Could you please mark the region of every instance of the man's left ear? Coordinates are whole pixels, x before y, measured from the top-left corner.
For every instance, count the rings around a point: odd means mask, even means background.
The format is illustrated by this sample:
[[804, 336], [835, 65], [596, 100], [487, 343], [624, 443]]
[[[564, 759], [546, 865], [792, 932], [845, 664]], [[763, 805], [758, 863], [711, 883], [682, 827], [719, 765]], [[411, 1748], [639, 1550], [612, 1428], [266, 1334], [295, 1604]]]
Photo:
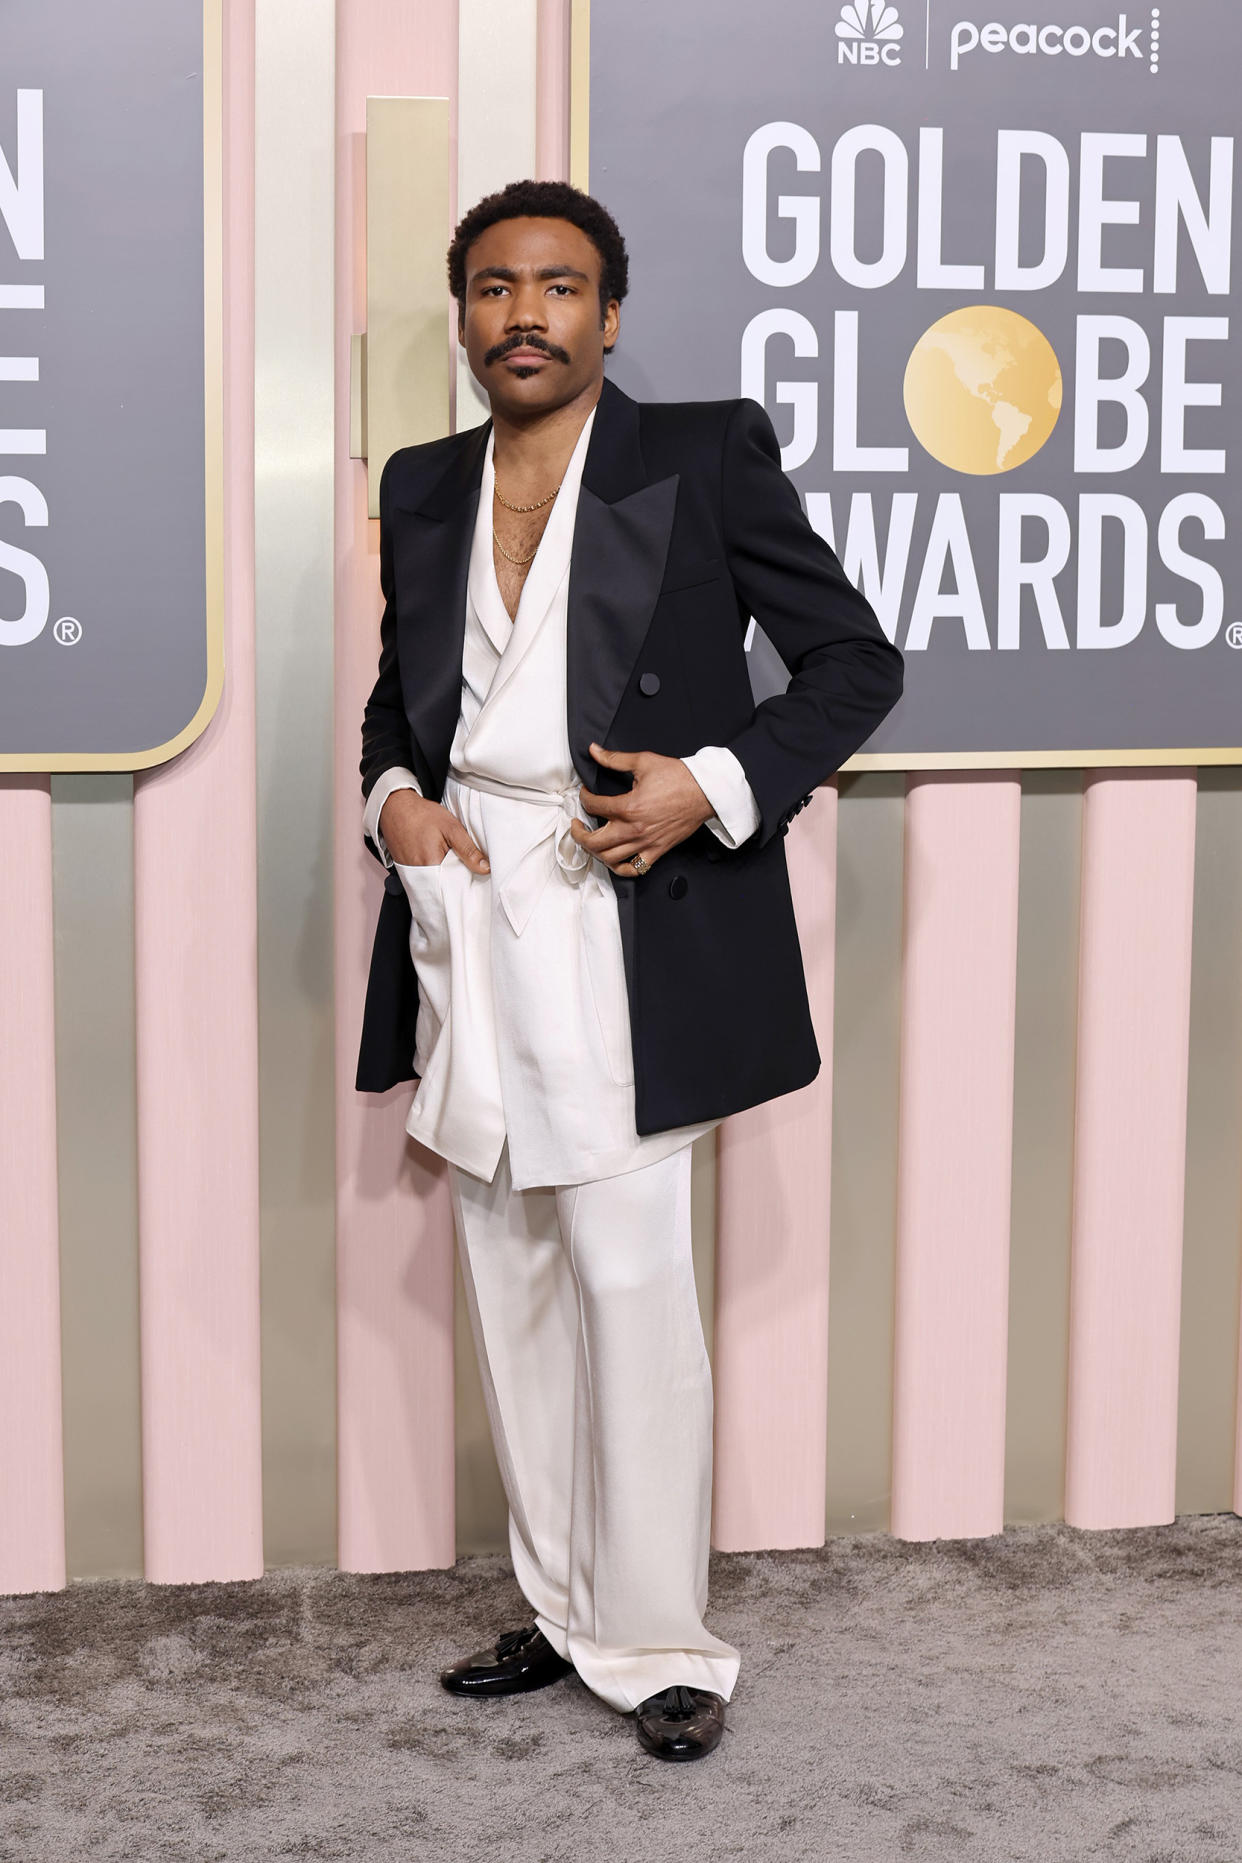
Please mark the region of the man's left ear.
[[615, 345], [619, 335], [620, 321], [620, 312], [618, 300], [613, 299], [608, 302], [600, 325], [604, 338], [604, 353], [609, 353]]

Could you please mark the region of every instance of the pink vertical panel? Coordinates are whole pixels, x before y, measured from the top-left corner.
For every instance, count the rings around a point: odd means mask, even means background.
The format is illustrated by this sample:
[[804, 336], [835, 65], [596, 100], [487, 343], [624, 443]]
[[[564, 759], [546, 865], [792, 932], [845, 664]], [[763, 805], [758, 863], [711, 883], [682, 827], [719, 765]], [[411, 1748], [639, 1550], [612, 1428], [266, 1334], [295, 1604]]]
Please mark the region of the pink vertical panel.
[[194, 746], [135, 783], [135, 911], [145, 1567], [149, 1578], [167, 1583], [258, 1576], [263, 1568], [261, 1505], [256, 928], [256, 804], [254, 746], [253, 381], [253, 0], [224, 0], [224, 523], [225, 689], [217, 714]]
[[1001, 1531], [1003, 1519], [1009, 1221], [1017, 930], [1020, 779], [956, 773], [913, 776], [907, 788], [904, 967], [897, 1218], [892, 1532], [905, 1539], [983, 1536]]
[[817, 791], [809, 813], [791, 827], [786, 845], [810, 999], [823, 1066], [810, 1086], [725, 1121], [718, 1137], [718, 1223], [714, 1368], [716, 1413], [713, 1540], [723, 1551], [822, 1545], [825, 1533], [826, 1436], [835, 893], [837, 792], [835, 783]]
[[411, 1092], [406, 1086], [381, 1097], [356, 1095], [353, 1085], [370, 949], [381, 890], [379, 870], [362, 843], [359, 768], [361, 715], [378, 667], [378, 525], [367, 518], [366, 466], [349, 458], [349, 336], [365, 328], [365, 104], [367, 95], [453, 95], [456, 70], [456, 12], [451, 0], [412, 10], [401, 0], [357, 0], [338, 10], [337, 66], [336, 645], [336, 737], [335, 946], [336, 964], [339, 1559], [355, 1572], [448, 1566], [455, 1558], [452, 1216], [443, 1169], [407, 1142], [403, 1129]]
[[0, 1016], [0, 1594], [58, 1589], [65, 1583], [60, 1344], [50, 783], [47, 777], [0, 776]]
[[537, 0], [538, 37], [536, 82], [537, 92], [536, 149], [536, 174], [539, 179], [565, 180], [569, 172], [569, 96], [570, 0]]
[[1079, 1527], [1126, 1527], [1170, 1522], [1174, 1512], [1196, 785], [1193, 770], [1129, 771], [1093, 776], [1085, 784], [1065, 1518]]

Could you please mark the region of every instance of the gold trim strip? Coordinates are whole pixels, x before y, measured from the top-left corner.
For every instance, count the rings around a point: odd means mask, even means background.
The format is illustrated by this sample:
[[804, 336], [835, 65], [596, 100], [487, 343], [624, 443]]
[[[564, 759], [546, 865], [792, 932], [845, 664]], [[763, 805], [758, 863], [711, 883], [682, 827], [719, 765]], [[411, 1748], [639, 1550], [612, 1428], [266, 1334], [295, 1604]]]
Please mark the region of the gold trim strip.
[[190, 722], [170, 740], [144, 750], [106, 753], [0, 753], [0, 772], [139, 770], [166, 762], [200, 736], [218, 707], [224, 682], [223, 430], [223, 0], [203, 0], [203, 225], [204, 247], [205, 570], [207, 668], [204, 695]]
[[1242, 748], [1212, 747], [1163, 749], [1125, 749], [956, 753], [857, 753], [839, 767], [843, 773], [865, 770], [1000, 769], [1215, 765], [1242, 763]]

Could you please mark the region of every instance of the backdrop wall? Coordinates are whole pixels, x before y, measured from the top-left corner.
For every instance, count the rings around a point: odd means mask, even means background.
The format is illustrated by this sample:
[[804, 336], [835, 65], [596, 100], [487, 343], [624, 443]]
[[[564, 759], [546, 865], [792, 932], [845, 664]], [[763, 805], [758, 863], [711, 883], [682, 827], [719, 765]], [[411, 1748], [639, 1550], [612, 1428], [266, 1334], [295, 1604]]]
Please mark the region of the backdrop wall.
[[[363, 120], [367, 93], [449, 96], [455, 169], [472, 197], [533, 141], [539, 173], [567, 172], [571, 20], [560, 0], [536, 6], [537, 59], [514, 80], [494, 0], [427, 5], [229, 0], [225, 10], [225, 690], [221, 709], [192, 750], [156, 776], [126, 777], [0, 778], [0, 1276], [0, 1591], [53, 1587], [68, 1577], [140, 1572], [170, 1580], [251, 1576], [267, 1559], [407, 1569], [503, 1543], [503, 1513], [467, 1340], [456, 1318], [447, 1204], [439, 1168], [403, 1146], [404, 1098], [358, 1103], [351, 1084], [361, 981], [378, 889], [358, 836], [357, 727], [378, 628], [377, 526], [365, 516], [365, 467], [348, 457], [349, 335], [364, 323]], [[913, 1537], [983, 1533], [1033, 1518], [1116, 1526], [1234, 1507], [1242, 1170], [1242, 798], [1234, 771], [846, 774], [819, 795], [789, 835], [827, 1068], [810, 1093], [735, 1123], [698, 1158], [697, 1244], [718, 1380], [717, 1542], [728, 1547], [812, 1543], [826, 1532], [888, 1528]]]

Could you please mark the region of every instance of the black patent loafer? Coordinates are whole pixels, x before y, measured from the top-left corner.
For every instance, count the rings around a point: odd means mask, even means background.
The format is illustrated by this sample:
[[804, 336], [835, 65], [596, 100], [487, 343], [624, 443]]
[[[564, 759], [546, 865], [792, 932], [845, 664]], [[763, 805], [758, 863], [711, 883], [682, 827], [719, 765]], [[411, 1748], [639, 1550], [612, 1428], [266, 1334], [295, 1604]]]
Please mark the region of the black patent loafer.
[[440, 1682], [447, 1691], [466, 1696], [496, 1696], [534, 1690], [547, 1686], [572, 1672], [573, 1665], [559, 1656], [535, 1625], [503, 1633], [492, 1647], [462, 1659], [441, 1674]]
[[725, 1727], [725, 1702], [720, 1695], [710, 1691], [674, 1686], [645, 1699], [635, 1710], [638, 1743], [649, 1753], [664, 1760], [687, 1761], [698, 1759], [713, 1751], [720, 1741]]

